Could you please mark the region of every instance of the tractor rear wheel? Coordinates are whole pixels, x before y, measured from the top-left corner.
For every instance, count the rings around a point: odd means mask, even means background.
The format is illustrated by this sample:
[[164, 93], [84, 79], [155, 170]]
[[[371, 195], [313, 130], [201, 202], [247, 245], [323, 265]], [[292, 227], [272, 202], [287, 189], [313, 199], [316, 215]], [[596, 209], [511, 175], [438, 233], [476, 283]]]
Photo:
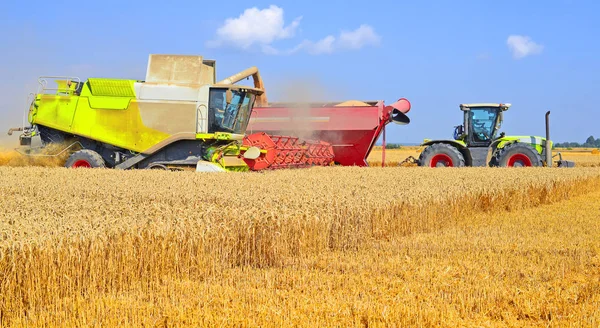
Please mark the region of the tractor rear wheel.
[[440, 167], [465, 167], [465, 161], [464, 157], [460, 151], [455, 147], [448, 144], [438, 143], [426, 147], [424, 151], [420, 154], [418, 162], [419, 162], [419, 166]]
[[543, 166], [543, 161], [541, 155], [529, 144], [516, 142], [508, 145], [501, 149], [497, 150], [494, 156], [493, 163], [501, 167], [536, 167]]
[[102, 168], [106, 167], [105, 161], [103, 159], [97, 152], [88, 149], [84, 149], [73, 153], [68, 159], [65, 164], [65, 167], [70, 168]]

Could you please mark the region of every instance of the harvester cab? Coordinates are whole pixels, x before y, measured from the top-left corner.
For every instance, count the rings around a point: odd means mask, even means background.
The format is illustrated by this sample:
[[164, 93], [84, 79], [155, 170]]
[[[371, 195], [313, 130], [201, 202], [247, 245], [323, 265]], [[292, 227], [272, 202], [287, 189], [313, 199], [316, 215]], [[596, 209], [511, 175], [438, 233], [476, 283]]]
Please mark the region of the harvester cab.
[[[442, 167], [480, 166], [503, 167], [540, 166], [552, 166], [552, 143], [549, 137], [549, 112], [546, 113], [546, 137], [532, 136], [508, 136], [499, 132], [503, 119], [504, 112], [510, 108], [512, 104], [492, 103], [460, 104], [464, 117], [463, 124], [455, 127], [453, 140], [426, 140], [421, 145], [425, 147], [417, 161], [419, 166]], [[571, 162], [563, 160], [559, 152], [560, 160], [556, 162], [559, 167], [571, 167], [575, 165]]]

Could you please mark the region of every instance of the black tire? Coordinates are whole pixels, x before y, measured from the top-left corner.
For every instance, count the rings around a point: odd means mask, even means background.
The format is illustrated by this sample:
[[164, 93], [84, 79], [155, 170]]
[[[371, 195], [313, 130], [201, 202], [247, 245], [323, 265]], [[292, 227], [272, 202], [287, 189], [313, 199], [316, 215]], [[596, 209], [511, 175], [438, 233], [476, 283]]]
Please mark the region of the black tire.
[[97, 152], [88, 149], [84, 149], [73, 153], [67, 160], [64, 167], [71, 168], [102, 168], [106, 167], [105, 161], [103, 159]]
[[537, 167], [543, 166], [543, 160], [541, 156], [531, 145], [524, 143], [517, 142], [508, 145], [503, 148], [496, 151], [491, 161], [490, 161], [492, 165], [496, 165], [502, 167], [530, 167], [528, 166]]
[[461, 167], [465, 167], [465, 161], [464, 157], [460, 151], [455, 147], [449, 144], [437, 143], [439, 144], [434, 144], [427, 147], [424, 150], [420, 155], [418, 160], [419, 166], [440, 167], [438, 166]]
[[151, 163], [146, 168], [146, 169], [155, 170], [168, 170], [168, 169], [165, 165], [161, 164], [157, 164]]

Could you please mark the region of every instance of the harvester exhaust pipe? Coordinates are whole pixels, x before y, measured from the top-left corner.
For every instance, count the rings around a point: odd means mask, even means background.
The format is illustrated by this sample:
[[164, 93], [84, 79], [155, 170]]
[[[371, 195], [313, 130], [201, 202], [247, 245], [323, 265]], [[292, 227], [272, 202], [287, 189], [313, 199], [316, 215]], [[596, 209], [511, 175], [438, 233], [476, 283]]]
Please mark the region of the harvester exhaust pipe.
[[12, 128], [8, 130], [8, 134], [10, 137], [13, 133], [14, 132], [24, 131], [23, 130], [23, 128], [21, 127], [17, 128]]
[[549, 119], [550, 111], [547, 111], [546, 116], [545, 114], [546, 134], [545, 148], [546, 150], [546, 166], [548, 167], [552, 167], [552, 150], [550, 145], [551, 141], [550, 140], [550, 134]]
[[[229, 85], [234, 84], [248, 77], [252, 76], [255, 88], [260, 89], [264, 91], [264, 85], [258, 69], [255, 65], [220, 81], [216, 84], [224, 84]], [[264, 92], [256, 97], [256, 106], [261, 107], [266, 107], [268, 103], [266, 93]]]

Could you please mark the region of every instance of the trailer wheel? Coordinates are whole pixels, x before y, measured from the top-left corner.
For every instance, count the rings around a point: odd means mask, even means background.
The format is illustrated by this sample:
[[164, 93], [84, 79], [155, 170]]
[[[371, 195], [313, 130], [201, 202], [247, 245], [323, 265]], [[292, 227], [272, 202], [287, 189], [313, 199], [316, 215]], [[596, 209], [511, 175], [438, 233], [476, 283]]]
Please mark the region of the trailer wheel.
[[102, 168], [106, 167], [105, 161], [103, 159], [97, 152], [87, 149], [83, 149], [85, 150], [80, 150], [72, 154], [65, 163], [65, 167], [70, 168]]
[[543, 161], [540, 154], [529, 144], [516, 142], [506, 146], [496, 152], [493, 162], [501, 167], [536, 167], [543, 166]]
[[434, 144], [427, 147], [425, 149], [420, 155], [418, 160], [419, 166], [440, 167], [465, 167], [465, 161], [464, 157], [460, 151], [455, 147], [449, 144], [437, 143], [439, 144]]

